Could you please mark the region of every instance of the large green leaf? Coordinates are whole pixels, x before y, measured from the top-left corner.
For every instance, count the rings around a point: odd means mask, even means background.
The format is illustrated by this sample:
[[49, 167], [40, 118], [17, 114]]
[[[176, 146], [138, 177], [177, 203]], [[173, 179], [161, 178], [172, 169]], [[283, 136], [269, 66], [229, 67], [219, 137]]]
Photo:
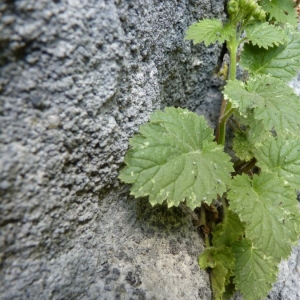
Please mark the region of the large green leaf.
[[275, 26], [268, 23], [253, 23], [255, 24], [248, 25], [245, 29], [247, 35], [247, 39], [250, 40], [253, 45], [257, 45], [258, 47], [262, 47], [268, 49], [268, 47], [278, 46], [280, 44], [284, 44], [285, 40], [286, 42], [287, 37], [284, 31], [280, 28]]
[[292, 88], [282, 81], [276, 78], [270, 77], [266, 75], [257, 75], [254, 79], [250, 79], [247, 85], [236, 80], [233, 81], [229, 81], [223, 92], [226, 99], [232, 102], [233, 107], [238, 107], [239, 111], [243, 116], [247, 116], [249, 109], [254, 109], [254, 118], [262, 121], [266, 130], [270, 130], [274, 127], [278, 133], [287, 131], [298, 132], [300, 128], [299, 110], [300, 104], [300, 99], [294, 92]]
[[237, 288], [242, 292], [244, 300], [255, 300], [264, 299], [267, 295], [272, 286], [276, 279], [277, 268], [270, 258], [268, 257], [261, 251], [254, 246], [251, 241], [247, 239], [243, 239], [242, 241], [234, 243], [232, 247], [232, 251], [234, 255], [236, 263], [235, 265], [234, 272], [235, 275], [234, 282]]
[[241, 221], [245, 223], [245, 231], [246, 237], [252, 240], [254, 246], [262, 251], [267, 256], [271, 256], [274, 261], [278, 263], [283, 258], [287, 258], [290, 253], [293, 242], [298, 241], [300, 215], [299, 213], [298, 204], [294, 190], [290, 187], [284, 185], [284, 180], [269, 173], [262, 173], [259, 175], [254, 175], [252, 180], [247, 175], [237, 176], [232, 180], [231, 189], [228, 194], [230, 201], [230, 209], [237, 213]]
[[294, 4], [293, 0], [261, 0], [261, 5], [266, 12], [270, 15], [270, 19], [274, 18], [277, 22], [284, 23], [282, 24], [288, 23], [294, 26], [297, 26], [297, 17], [296, 12], [294, 8]]
[[185, 40], [193, 40], [194, 44], [198, 44], [199, 43], [204, 42], [205, 46], [209, 46], [211, 44], [218, 42], [222, 43], [226, 40], [230, 40], [228, 39], [235, 34], [235, 27], [230, 23], [223, 25], [221, 21], [217, 19], [205, 19], [191, 25], [187, 30]]
[[199, 257], [199, 264], [202, 269], [212, 268], [211, 273], [211, 283], [213, 294], [213, 299], [221, 299], [222, 295], [225, 291], [225, 285], [229, 283], [229, 279], [232, 274], [232, 270], [235, 265], [235, 260], [230, 248], [223, 246], [219, 247], [211, 247], [204, 250]]
[[286, 33], [287, 37], [287, 42], [283, 45], [282, 45], [268, 49], [261, 48], [257, 46], [250, 44], [244, 44], [244, 50], [242, 53], [240, 63], [244, 68], [248, 69], [250, 73], [255, 74], [269, 74], [284, 81], [288, 81], [295, 77], [299, 69], [300, 71], [300, 53], [299, 49], [300, 41], [300, 33], [291, 30]]
[[290, 136], [286, 138], [279, 136], [276, 139], [272, 137], [268, 139], [258, 148], [254, 152], [255, 156], [258, 161], [258, 166], [262, 168], [262, 170], [269, 172], [273, 172], [277, 174], [290, 184], [293, 187], [298, 190], [300, 190], [300, 138], [295, 136]]
[[124, 160], [127, 165], [120, 173], [119, 177], [123, 182], [132, 183], [131, 194], [137, 197], [149, 196], [150, 203], [154, 205], [167, 199], [168, 206], [178, 206], [183, 200], [192, 209], [201, 205], [202, 200], [210, 204], [213, 199], [225, 192], [229, 183], [233, 169], [230, 156], [223, 152], [223, 148], [214, 142], [213, 131], [207, 124], [204, 117], [183, 109], [166, 108], [165, 112], [157, 111], [152, 115], [148, 124], [141, 126], [140, 133], [130, 140], [131, 149], [127, 153]]

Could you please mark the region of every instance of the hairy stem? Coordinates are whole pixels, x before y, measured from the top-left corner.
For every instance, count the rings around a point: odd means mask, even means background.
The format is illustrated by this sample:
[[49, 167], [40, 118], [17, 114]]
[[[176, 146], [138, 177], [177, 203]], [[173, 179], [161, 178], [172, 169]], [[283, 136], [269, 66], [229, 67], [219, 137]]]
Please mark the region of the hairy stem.
[[[222, 106], [218, 123], [217, 136], [217, 142], [218, 144], [225, 145], [226, 128], [226, 123], [229, 117], [230, 117], [234, 110], [234, 108], [232, 108], [232, 104], [228, 101], [224, 99], [223, 98]], [[236, 34], [230, 38], [230, 39], [227, 43], [227, 47], [230, 55], [229, 78], [230, 80], [234, 80], [236, 77], [236, 73], [237, 51], [238, 44], [237, 35], [237, 31], [236, 29]]]

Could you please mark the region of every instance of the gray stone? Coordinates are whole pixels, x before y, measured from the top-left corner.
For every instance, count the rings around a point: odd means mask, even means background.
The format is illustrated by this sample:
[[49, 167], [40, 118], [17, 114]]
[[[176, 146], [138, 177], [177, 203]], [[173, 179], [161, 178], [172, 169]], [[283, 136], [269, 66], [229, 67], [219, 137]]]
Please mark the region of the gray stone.
[[203, 243], [189, 216], [178, 208], [170, 210], [163, 206], [151, 208], [146, 199], [140, 200], [130, 199], [128, 190], [116, 180], [128, 145], [128, 138], [136, 132], [139, 126], [147, 121], [151, 112], [171, 104], [195, 110], [205, 106], [211, 74], [218, 59], [220, 45], [207, 49], [202, 45], [194, 47], [184, 39], [184, 31], [192, 22], [204, 17], [225, 18], [223, 1], [114, 1], [74, 1], [19, 0], [1, 2], [0, 7], [0, 61], [1, 119], [0, 146], [1, 246], [0, 292], [2, 299], [196, 299], [210, 299], [208, 275], [197, 266], [197, 257], [203, 249]]
[[[145, 199], [132, 199], [127, 188], [116, 179], [128, 145], [128, 140], [149, 117], [150, 112], [170, 105], [184, 107], [205, 115], [213, 127], [216, 122], [221, 99], [211, 76], [221, 50], [219, 45], [207, 48], [202, 45], [195, 46], [184, 40], [184, 32], [191, 23], [205, 17], [225, 18], [223, 0], [164, 1], [150, 0], [38, 0], [19, 0], [0, 3], [0, 187], [0, 289], [1, 299], [211, 299], [208, 274], [198, 268], [197, 257], [203, 249], [203, 243], [196, 229], [192, 224], [190, 214], [178, 208], [168, 209], [164, 206], [151, 207]], [[292, 285], [279, 282], [279, 289], [273, 293], [272, 299], [280, 299], [281, 292], [289, 299], [285, 291]], [[286, 275], [294, 274], [288, 266]]]

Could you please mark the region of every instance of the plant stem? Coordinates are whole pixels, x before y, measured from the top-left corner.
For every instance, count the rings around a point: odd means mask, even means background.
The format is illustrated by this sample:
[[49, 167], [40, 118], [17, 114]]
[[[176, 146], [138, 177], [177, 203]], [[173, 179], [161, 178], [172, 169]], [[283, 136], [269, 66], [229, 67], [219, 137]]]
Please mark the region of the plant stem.
[[254, 167], [257, 161], [255, 158], [252, 158], [251, 160], [247, 162], [236, 166], [236, 173], [239, 174], [246, 173], [252, 170]]
[[205, 232], [207, 231], [205, 230], [207, 226], [206, 221], [206, 212], [205, 207], [202, 203], [201, 207], [201, 211], [200, 220], [201, 226], [205, 227], [204, 228], [204, 230], [202, 230], [202, 231], [204, 235], [204, 239], [206, 248], [209, 248], [210, 247], [209, 234]]
[[[217, 136], [217, 143], [222, 145], [225, 146], [226, 127], [226, 123], [229, 117], [230, 117], [234, 110], [234, 108], [232, 108], [232, 104], [227, 100], [223, 99], [222, 106], [218, 123]], [[236, 71], [237, 53], [238, 43], [239, 45], [237, 38], [238, 33], [237, 30], [237, 25], [236, 27], [236, 31], [235, 33], [230, 39], [227, 43], [227, 47], [230, 55], [229, 77], [229, 80], [233, 80], [236, 79]]]

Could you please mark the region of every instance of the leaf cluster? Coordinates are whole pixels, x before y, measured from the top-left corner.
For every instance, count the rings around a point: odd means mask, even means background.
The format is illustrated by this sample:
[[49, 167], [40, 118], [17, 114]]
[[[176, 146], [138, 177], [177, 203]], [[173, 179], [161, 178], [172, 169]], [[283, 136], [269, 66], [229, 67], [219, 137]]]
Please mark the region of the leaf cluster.
[[289, 256], [293, 244], [298, 240], [300, 232], [300, 215], [296, 198], [296, 193], [300, 186], [300, 99], [286, 83], [296, 75], [300, 65], [300, 35], [295, 28], [297, 24], [292, 0], [229, 0], [228, 5], [229, 21], [225, 24], [215, 19], [206, 19], [191, 25], [187, 31], [186, 38], [195, 44], [203, 42], [207, 45], [226, 42], [234, 64], [238, 46], [243, 48], [239, 64], [250, 74], [245, 82], [235, 79], [234, 67], [230, 69], [232, 73], [223, 91], [225, 104], [225, 112], [219, 119], [229, 118], [232, 114], [234, 136], [233, 142], [234, 158], [230, 157], [214, 136], [203, 116], [199, 116], [185, 109], [166, 108], [164, 112], [158, 111], [151, 115], [149, 123], [141, 126], [139, 133], [130, 139], [130, 148], [125, 157], [126, 166], [120, 173], [119, 177], [123, 182], [132, 184], [131, 194], [137, 197], [149, 196], [149, 200], [152, 205], [160, 204], [166, 201], [169, 207], [176, 206], [183, 202], [193, 210], [197, 207], [212, 207], [216, 199], [222, 199], [222, 218], [213, 226], [208, 247], [199, 257], [199, 266], [210, 271], [214, 299], [228, 299], [235, 290], [241, 290], [245, 300], [264, 299], [275, 281], [279, 262]]
[[166, 108], [165, 112], [157, 111], [151, 116], [149, 123], [141, 126], [139, 135], [135, 135], [129, 142], [131, 148], [127, 153], [124, 160], [127, 165], [120, 173], [119, 178], [124, 182], [132, 184], [131, 194], [137, 197], [149, 196], [149, 200], [152, 205], [160, 204], [166, 199], [169, 207], [176, 206], [185, 201], [192, 210], [200, 206], [203, 200], [209, 204], [219, 195], [226, 191], [231, 178], [230, 174], [233, 170], [230, 156], [223, 152], [223, 148], [214, 141], [213, 130], [209, 128], [203, 116], [199, 116], [185, 109]]

